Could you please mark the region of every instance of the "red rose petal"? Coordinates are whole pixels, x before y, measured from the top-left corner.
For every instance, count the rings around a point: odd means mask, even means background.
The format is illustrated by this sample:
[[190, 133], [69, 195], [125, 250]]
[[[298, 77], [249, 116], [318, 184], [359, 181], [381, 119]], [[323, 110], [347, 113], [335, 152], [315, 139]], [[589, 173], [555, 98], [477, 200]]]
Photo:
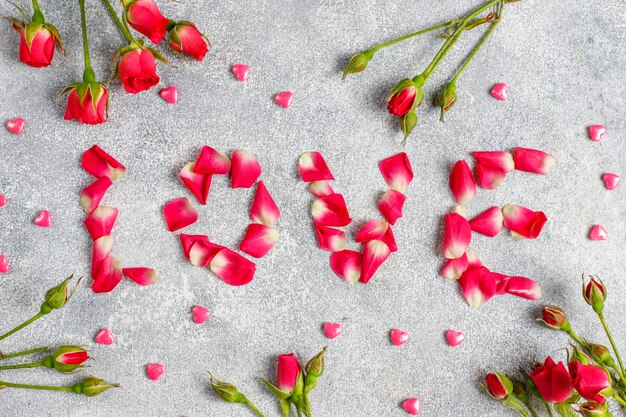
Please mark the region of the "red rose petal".
[[468, 269], [469, 265], [467, 254], [463, 254], [460, 258], [447, 260], [443, 267], [442, 267], [440, 271], [440, 275], [448, 279], [456, 280], [460, 278], [463, 273]]
[[102, 263], [103, 262], [110, 257], [112, 251], [113, 243], [113, 239], [109, 236], [103, 236], [93, 241], [92, 260], [92, 265], [91, 270], [92, 276], [94, 280]]
[[319, 247], [323, 250], [332, 252], [336, 252], [341, 251], [347, 248], [347, 238], [345, 232], [334, 228], [314, 224], [316, 231]]
[[243, 150], [235, 150], [231, 156], [231, 188], [250, 188], [258, 179], [261, 174], [262, 170], [260, 165], [256, 158], [250, 152]]
[[150, 268], [142, 267], [135, 267], [133, 268], [123, 268], [122, 271], [123, 275], [129, 278], [138, 284], [142, 286], [148, 286], [153, 284], [159, 281], [159, 277], [157, 273], [154, 269]]
[[449, 185], [455, 199], [460, 205], [465, 206], [469, 204], [473, 200], [476, 195], [476, 185], [473, 178], [471, 170], [468, 165], [464, 160], [460, 160], [455, 163], [450, 173]]
[[126, 173], [126, 168], [118, 161], [103, 150], [97, 145], [95, 145], [84, 152], [81, 162], [81, 165], [85, 171], [98, 178], [106, 176], [107, 177], [114, 181], [121, 178]]
[[510, 152], [498, 151], [481, 151], [479, 152], [473, 152], [472, 154], [476, 160], [476, 163], [480, 165], [498, 168], [502, 170], [506, 173], [510, 172], [515, 169], [515, 166], [512, 154]]
[[278, 241], [279, 239], [279, 233], [277, 229], [260, 224], [249, 224], [245, 235], [240, 245], [240, 250], [256, 258], [261, 258], [271, 251]]
[[264, 184], [263, 181], [259, 181], [250, 212], [250, 217], [253, 221], [264, 225], [270, 227], [274, 226], [280, 217], [280, 211]]
[[470, 226], [472, 231], [491, 237], [495, 236], [499, 233], [503, 226], [503, 221], [504, 219], [501, 208], [497, 206], [493, 206], [475, 217], [469, 221]]
[[362, 227], [358, 234], [356, 238], [356, 242], [359, 243], [373, 240], [382, 238], [390, 227], [386, 221], [370, 220]]
[[538, 150], [523, 148], [514, 148], [514, 155], [515, 169], [517, 170], [539, 174], [548, 174], [555, 165], [556, 161], [554, 157], [542, 151]]
[[169, 231], [173, 232], [195, 223], [198, 219], [198, 214], [191, 201], [187, 197], [175, 199], [166, 204], [163, 209], [167, 225]]
[[199, 267], [207, 267], [210, 263], [220, 250], [224, 249], [224, 247], [213, 243], [203, 239], [199, 239], [193, 243], [189, 250], [189, 254], [188, 258], [192, 265]]
[[310, 183], [308, 190], [311, 194], [318, 198], [330, 195], [335, 193], [332, 188], [328, 182], [324, 180], [314, 181]]
[[471, 229], [469, 223], [465, 218], [458, 214], [453, 213], [444, 215], [444, 257], [448, 259], [456, 259], [462, 257], [467, 250], [471, 241]]
[[111, 179], [108, 177], [101, 177], [93, 183], [82, 190], [80, 194], [80, 202], [81, 206], [87, 214], [90, 214], [99, 204], [104, 195], [112, 183]]
[[112, 256], [108, 256], [101, 264], [94, 278], [92, 289], [95, 293], [103, 293], [110, 292], [122, 281], [122, 269], [121, 262]]
[[362, 255], [358, 252], [350, 250], [345, 250], [333, 253], [330, 258], [330, 266], [334, 273], [348, 282], [355, 283], [360, 280], [362, 265]]
[[542, 296], [542, 291], [539, 285], [533, 280], [526, 277], [514, 276], [509, 278], [506, 282], [506, 293], [518, 296], [519, 297], [531, 300], [539, 300]]
[[406, 189], [413, 179], [413, 173], [409, 158], [405, 152], [401, 152], [380, 162], [379, 164], [379, 168], [386, 182], [390, 188], [399, 192], [404, 193]]
[[302, 180], [305, 182], [309, 182], [327, 180], [335, 180], [320, 152], [313, 151], [311, 152], [306, 152], [300, 155], [299, 160], [299, 168]]
[[505, 180], [506, 175], [506, 171], [498, 167], [490, 166], [489, 165], [477, 164], [476, 170], [477, 176], [477, 181], [479, 185], [483, 188], [492, 190], [501, 187]]
[[311, 206], [311, 213], [314, 221], [318, 224], [324, 226], [335, 226], [339, 227], [348, 225], [351, 221], [345, 201], [341, 194], [334, 194], [319, 198], [314, 201]]
[[407, 197], [401, 192], [394, 190], [387, 190], [378, 202], [378, 209], [385, 218], [391, 225], [395, 225], [398, 219], [402, 217], [403, 213], [403, 207]]
[[99, 206], [91, 212], [84, 221], [84, 224], [88, 231], [91, 237], [94, 241], [100, 237], [110, 235], [118, 214], [118, 210], [115, 208], [107, 206]]
[[231, 162], [229, 158], [222, 153], [208, 146], [204, 146], [202, 149], [199, 157], [194, 168], [194, 172], [196, 173], [213, 175], [214, 174], [227, 174], [230, 172]]
[[380, 240], [372, 240], [364, 244], [361, 275], [359, 281], [366, 285], [382, 264], [389, 256], [391, 252], [390, 249], [386, 243]]
[[543, 227], [547, 221], [546, 215], [542, 211], [535, 212], [527, 208], [520, 206], [508, 204], [502, 208], [502, 210], [504, 221], [504, 226], [513, 232], [522, 237], [533, 239], [538, 237]]
[[486, 267], [482, 267], [475, 269], [469, 269], [463, 273], [458, 282], [462, 290], [462, 292], [468, 304], [472, 307], [479, 307], [493, 297], [496, 292], [496, 283], [493, 275]]
[[180, 177], [183, 182], [191, 192], [197, 199], [200, 204], [205, 205], [211, 185], [212, 175], [195, 173], [194, 170], [196, 163], [191, 162], [184, 166], [181, 170], [179, 174]]
[[248, 284], [254, 277], [256, 267], [254, 263], [235, 252], [227, 248], [224, 248], [215, 255], [211, 261], [209, 267], [221, 280], [230, 285], [237, 286]]

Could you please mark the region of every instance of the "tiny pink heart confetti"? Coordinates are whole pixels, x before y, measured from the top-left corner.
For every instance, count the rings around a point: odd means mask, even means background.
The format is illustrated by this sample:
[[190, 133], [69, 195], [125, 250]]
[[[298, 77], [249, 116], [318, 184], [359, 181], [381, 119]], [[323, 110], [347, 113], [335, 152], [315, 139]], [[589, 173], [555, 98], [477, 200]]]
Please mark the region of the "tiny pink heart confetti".
[[205, 322], [210, 316], [210, 311], [204, 307], [197, 305], [192, 308], [193, 321], [197, 324], [201, 324]]
[[589, 239], [595, 241], [599, 241], [606, 240], [608, 236], [608, 234], [606, 230], [603, 226], [599, 225], [594, 225], [590, 230], [588, 235]]
[[7, 121], [5, 125], [7, 129], [8, 130], [15, 135], [20, 135], [23, 131], [25, 126], [25, 122], [23, 118], [19, 118], [11, 119]]
[[491, 91], [491, 95], [495, 98], [501, 101], [504, 101], [508, 99], [509, 93], [509, 88], [507, 84], [503, 83], [498, 83], [493, 87]]
[[237, 80], [242, 82], [247, 80], [249, 76], [250, 67], [248, 65], [242, 64], [236, 64], [232, 66], [231, 71], [234, 75]]
[[596, 142], [597, 142], [601, 141], [604, 137], [607, 131], [604, 125], [592, 125], [588, 127], [588, 132], [590, 139]]
[[41, 227], [46, 227], [46, 228], [51, 226], [51, 217], [50, 212], [46, 210], [43, 210], [35, 217], [34, 222], [35, 225]]
[[5, 273], [9, 271], [9, 267], [8, 262], [5, 256], [4, 255], [0, 255], [0, 273]]
[[465, 338], [464, 334], [461, 332], [453, 330], [448, 330], [446, 333], [446, 337], [447, 341], [450, 346], [455, 347], [459, 346], [460, 344], [464, 342]]
[[172, 86], [162, 89], [159, 93], [160, 97], [168, 103], [171, 104], [176, 104], [178, 100], [178, 91], [176, 87]]
[[6, 197], [4, 195], [0, 194], [0, 207], [4, 207], [6, 205], [7, 201]]
[[97, 334], [94, 339], [96, 343], [104, 345], [110, 345], [114, 343], [115, 339], [115, 337], [111, 331], [107, 328], [102, 328]]
[[326, 322], [323, 327], [326, 335], [329, 339], [333, 339], [340, 335], [341, 334], [343, 329], [342, 328], [341, 324], [337, 323], [330, 322]]
[[165, 370], [165, 369], [164, 365], [157, 363], [151, 363], [146, 366], [146, 371], [148, 376], [150, 380], [156, 381], [164, 374]]
[[[614, 190], [619, 185], [620, 179], [621, 179], [619, 175], [614, 173], [605, 173], [602, 177], [605, 187], [609, 190]], [[0, 206], [2, 205], [0, 201]]]
[[406, 343], [409, 339], [409, 335], [407, 332], [397, 329], [392, 329], [390, 333], [390, 338], [394, 346], [400, 346]]
[[420, 411], [420, 402], [418, 398], [409, 398], [403, 402], [402, 407], [406, 412], [412, 415], [418, 415]]
[[290, 91], [284, 91], [286, 92], [279, 93], [275, 95], [274, 99], [276, 103], [280, 106], [284, 108], [288, 108], [291, 106], [291, 102], [293, 97], [293, 93]]

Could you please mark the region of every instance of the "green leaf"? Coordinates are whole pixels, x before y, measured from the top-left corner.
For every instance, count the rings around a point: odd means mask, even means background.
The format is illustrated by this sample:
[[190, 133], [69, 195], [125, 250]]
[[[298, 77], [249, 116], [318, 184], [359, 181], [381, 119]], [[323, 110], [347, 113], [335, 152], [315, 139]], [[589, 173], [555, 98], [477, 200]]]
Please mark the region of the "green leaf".
[[43, 26], [43, 24], [35, 22], [30, 22], [32, 23], [27, 24], [25, 30], [26, 31], [25, 35], [25, 39], [28, 46], [30, 48], [33, 40], [36, 35], [41, 29]]
[[161, 53], [154, 48], [150, 47], [147, 47], [146, 49], [151, 52], [155, 59], [156, 59], [165, 64], [169, 65], [170, 63]]
[[63, 45], [62, 42], [60, 34], [57, 28], [53, 25], [49, 23], [47, 23], [43, 25], [46, 29], [50, 31], [56, 44], [59, 48], [63, 54], [65, 54], [65, 50]]
[[577, 417], [577, 414], [574, 409], [573, 409], [571, 404], [565, 403], [558, 403], [553, 406], [555, 411], [562, 417]]
[[281, 403], [282, 417], [289, 417], [290, 415], [291, 409], [291, 405], [289, 401], [285, 399], [281, 399]]
[[278, 388], [266, 380], [261, 378], [261, 380], [281, 401], [283, 400], [287, 400], [290, 396], [292, 394], [282, 391]]

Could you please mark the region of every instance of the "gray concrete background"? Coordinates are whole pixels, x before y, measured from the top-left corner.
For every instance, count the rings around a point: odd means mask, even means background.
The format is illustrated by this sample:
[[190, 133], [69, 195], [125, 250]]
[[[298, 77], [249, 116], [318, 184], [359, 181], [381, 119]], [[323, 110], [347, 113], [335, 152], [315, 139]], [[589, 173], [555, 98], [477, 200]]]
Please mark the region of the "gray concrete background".
[[[510, 373], [567, 345], [566, 339], [533, 323], [539, 304], [511, 297], [498, 297], [479, 310], [469, 310], [454, 284], [439, 277], [441, 217], [453, 204], [447, 185], [449, 166], [472, 151], [533, 147], [551, 152], [559, 164], [548, 177], [513, 172], [499, 192], [481, 191], [470, 207], [472, 215], [493, 204], [517, 203], [546, 212], [550, 221], [537, 241], [516, 241], [504, 233], [494, 239], [476, 236], [472, 246], [493, 270], [536, 278], [545, 291], [544, 302], [564, 306], [581, 335], [606, 343], [591, 311], [580, 300], [580, 274], [599, 273], [609, 286], [608, 313], [619, 344], [626, 350], [626, 288], [624, 258], [626, 243], [626, 187], [607, 192], [599, 177], [605, 170], [626, 174], [624, 135], [625, 4], [620, 1], [523, 1], [506, 7], [504, 21], [458, 84], [459, 102], [441, 125], [435, 106], [423, 105], [419, 126], [404, 149], [394, 120], [384, 112], [384, 96], [397, 80], [423, 70], [441, 43], [432, 35], [380, 52], [366, 72], [342, 82], [339, 73], [351, 53], [465, 12], [479, 2], [350, 0], [210, 2], [192, 1], [158, 2], [167, 16], [194, 19], [214, 44], [204, 63], [174, 61], [171, 67], [160, 66], [161, 86], [176, 85], [180, 90], [179, 105], [169, 106], [157, 96], [158, 88], [135, 96], [125, 94], [117, 81], [111, 84], [111, 115], [106, 125], [94, 127], [63, 121], [64, 105], [56, 102], [59, 90], [80, 78], [82, 61], [77, 1], [41, 1], [47, 20], [58, 25], [68, 52], [46, 69], [32, 69], [16, 61], [17, 36], [7, 23], [0, 26], [1, 121], [22, 115], [28, 124], [22, 137], [0, 132], [0, 190], [10, 201], [0, 212], [0, 251], [10, 259], [12, 271], [0, 277], [1, 328], [13, 326], [36, 311], [45, 290], [71, 273], [88, 276], [91, 247], [77, 195], [92, 180], [78, 166], [82, 152], [96, 142], [125, 164], [129, 173], [111, 188], [104, 202], [121, 210], [114, 232], [114, 253], [128, 265], [144, 264], [158, 268], [163, 282], [145, 289], [125, 280], [112, 295], [95, 296], [85, 283], [68, 307], [2, 343], [3, 352], [45, 344], [88, 344], [95, 358], [89, 372], [123, 386], [96, 398], [12, 390], [2, 390], [2, 416], [248, 416], [248, 410], [221, 402], [208, 389], [208, 371], [236, 384], [269, 416], [279, 415], [278, 406], [256, 377], [274, 378], [276, 354], [293, 351], [305, 359], [328, 344], [327, 372], [312, 396], [316, 416], [402, 416], [401, 402], [409, 396], [421, 397], [424, 417], [514, 415], [483, 395], [477, 381], [493, 367]], [[264, 168], [263, 178], [282, 210], [279, 245], [259, 262], [255, 281], [243, 288], [228, 287], [207, 271], [192, 267], [182, 256], [177, 237], [165, 229], [160, 207], [171, 198], [189, 195], [175, 174], [205, 143], [227, 152], [240, 147], [255, 153]], [[308, 210], [311, 199], [296, 175], [296, 159], [303, 150], [321, 150], [337, 179], [332, 186], [346, 196], [355, 226], [376, 215], [376, 197], [386, 189], [376, 162], [403, 149], [408, 151], [416, 174], [402, 219], [394, 230], [400, 247], [368, 285], [350, 286], [335, 277], [328, 266], [328, 254], [317, 248]], [[232, 248], [244, 234], [251, 190], [229, 190], [226, 178], [216, 178], [199, 222], [184, 231], [204, 234]], [[110, 57], [123, 43], [100, 3], [87, 1], [94, 68], [101, 79], [111, 76]], [[430, 98], [455, 69], [479, 34], [465, 36], [425, 88]], [[69, 383], [80, 378], [35, 370], [3, 373], [2, 378], [23, 382]], [[393, 326], [409, 331], [413, 339], [401, 348], [391, 347], [387, 334]], [[215, 315], [201, 327], [191, 321], [190, 309], [195, 303], [208, 307]], [[610, 234], [607, 242], [588, 242], [585, 234], [593, 223], [603, 223]], [[228, 69], [236, 62], [251, 65], [251, 77], [245, 85], [235, 81]], [[148, 381], [143, 367], [149, 362], [162, 362], [168, 369], [159, 382]], [[331, 342], [320, 331], [323, 321], [342, 322], [345, 333]], [[112, 347], [94, 345], [93, 336], [106, 325], [118, 336]], [[465, 332], [467, 341], [454, 350], [445, 343], [444, 332], [451, 327]], [[587, 139], [586, 125], [603, 122], [609, 130], [603, 143]], [[294, 91], [293, 107], [287, 111], [273, 104], [273, 94], [289, 89]], [[492, 84], [509, 83], [510, 100], [499, 103], [488, 94]], [[31, 220], [44, 207], [52, 212], [53, 228], [38, 229]], [[2, 4], [2, 15], [14, 14], [11, 5]]]

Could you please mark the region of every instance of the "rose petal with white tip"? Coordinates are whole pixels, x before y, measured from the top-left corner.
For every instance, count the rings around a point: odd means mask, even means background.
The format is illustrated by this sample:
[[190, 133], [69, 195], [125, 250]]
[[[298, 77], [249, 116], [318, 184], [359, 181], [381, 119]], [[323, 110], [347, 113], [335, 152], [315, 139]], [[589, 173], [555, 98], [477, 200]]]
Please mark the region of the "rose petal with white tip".
[[314, 224], [316, 231], [318, 242], [320, 249], [332, 252], [336, 252], [341, 251], [347, 248], [347, 238], [344, 231], [333, 228]]
[[206, 243], [210, 243], [208, 237], [204, 235], [196, 235], [180, 234], [179, 237], [185, 256], [188, 260], [190, 258], [189, 254], [192, 247], [197, 241], [202, 241]]
[[112, 251], [113, 243], [113, 239], [109, 236], [103, 236], [93, 241], [92, 260], [92, 265], [91, 269], [92, 277], [95, 277], [97, 273], [100, 266], [104, 260], [110, 257]]
[[84, 224], [88, 231], [93, 241], [103, 236], [110, 235], [118, 214], [118, 210], [116, 208], [107, 206], [99, 206], [91, 212], [84, 221]]
[[506, 173], [510, 172], [516, 168], [514, 163], [513, 156], [510, 152], [500, 151], [478, 151], [472, 153], [478, 165], [494, 167], [498, 168], [502, 170]]
[[496, 236], [501, 230], [503, 226], [503, 221], [504, 219], [501, 208], [497, 206], [493, 206], [471, 219], [469, 222], [472, 231], [491, 237]]
[[213, 243], [203, 239], [199, 239], [193, 243], [189, 250], [189, 259], [191, 264], [198, 267], [207, 267], [216, 254], [225, 247]]
[[451, 259], [447, 260], [443, 266], [440, 271], [440, 275], [448, 279], [454, 280], [458, 280], [461, 276], [468, 268], [469, 264], [467, 254], [462, 254], [464, 255], [457, 259]]
[[97, 145], [95, 145], [84, 152], [81, 162], [81, 165], [85, 171], [98, 178], [106, 176], [107, 177], [114, 181], [121, 178], [126, 173], [126, 168], [118, 161], [103, 150]]
[[467, 163], [463, 160], [458, 160], [451, 170], [449, 180], [449, 185], [455, 199], [460, 205], [465, 206], [469, 204], [473, 200], [476, 195], [476, 185], [473, 178], [471, 170]]
[[224, 282], [233, 286], [241, 286], [249, 283], [254, 277], [256, 266], [253, 262], [247, 259], [235, 252], [227, 248], [223, 248], [214, 256], [209, 265], [209, 268]]
[[280, 217], [280, 211], [264, 184], [263, 181], [259, 181], [257, 187], [251, 208], [250, 217], [254, 222], [270, 227], [274, 226]]
[[330, 257], [330, 266], [334, 273], [351, 284], [358, 282], [361, 275], [362, 263], [362, 257], [361, 253], [351, 250], [344, 250], [339, 252], [334, 252]]
[[81, 206], [86, 213], [89, 214], [98, 206], [109, 187], [113, 184], [110, 178], [105, 176], [98, 179], [93, 183], [83, 189], [80, 194], [80, 202]]
[[386, 232], [385, 233], [379, 240], [380, 240], [387, 244], [391, 252], [396, 252], [398, 249], [394, 235], [391, 227], [388, 227]]
[[518, 147], [514, 149], [514, 157], [515, 169], [517, 170], [539, 174], [548, 174], [553, 167], [555, 166], [556, 162], [555, 158], [547, 153], [539, 150]]
[[122, 281], [122, 269], [121, 262], [117, 259], [115, 257], [109, 256], [101, 264], [94, 278], [92, 289], [95, 293], [105, 293], [110, 292]]
[[463, 256], [469, 247], [471, 240], [471, 228], [468, 221], [460, 215], [455, 213], [444, 215], [444, 257], [448, 259], [457, 259]]
[[238, 188], [251, 188], [261, 175], [262, 169], [259, 163], [252, 153], [245, 150], [238, 149], [233, 152], [231, 156], [231, 186], [233, 189]]
[[469, 269], [462, 274], [458, 281], [465, 299], [470, 306], [475, 308], [480, 306], [486, 302], [494, 296], [496, 291], [496, 283], [494, 277], [490, 271], [486, 267], [481, 267], [476, 269]]
[[378, 202], [378, 209], [385, 218], [391, 225], [395, 225], [398, 219], [402, 217], [403, 213], [403, 207], [407, 197], [401, 192], [394, 190], [387, 190]]
[[311, 194], [318, 198], [330, 195], [335, 193], [332, 188], [328, 182], [324, 180], [314, 181], [310, 183], [308, 190]]
[[123, 268], [122, 271], [123, 275], [129, 278], [136, 283], [142, 286], [148, 286], [153, 284], [159, 281], [159, 277], [157, 273], [154, 269], [150, 268], [142, 267], [134, 267], [132, 268]]
[[478, 184], [483, 188], [492, 190], [500, 188], [504, 182], [506, 177], [506, 173], [502, 168], [482, 164], [478, 164], [476, 168], [476, 175]]
[[327, 180], [335, 180], [320, 152], [314, 151], [310, 152], [306, 152], [300, 155], [299, 160], [299, 170], [303, 182], [309, 182]]
[[184, 166], [179, 173], [180, 178], [187, 187], [196, 198], [201, 205], [206, 205], [208, 195], [211, 187], [212, 175], [206, 174], [195, 173], [194, 170], [196, 163], [192, 162]]
[[401, 152], [384, 160], [379, 163], [379, 169], [389, 187], [393, 190], [403, 193], [405, 193], [407, 187], [409, 186], [413, 179], [413, 171], [408, 156], [405, 152]]
[[529, 278], [525, 277], [515, 276], [507, 278], [506, 283], [505, 292], [519, 297], [531, 300], [539, 300], [542, 296], [542, 290], [538, 284], [533, 280]]
[[374, 240], [364, 243], [361, 274], [359, 281], [366, 285], [382, 264], [390, 256], [391, 251], [387, 244], [380, 240]]
[[524, 207], [516, 205], [509, 204], [502, 207], [503, 220], [504, 226], [521, 237], [532, 239], [537, 238], [540, 234], [542, 229], [547, 221], [547, 217], [543, 212], [539, 211], [536, 212]]
[[379, 239], [386, 233], [389, 228], [389, 224], [385, 221], [375, 220], [370, 220], [363, 226], [357, 235], [356, 240], [357, 243], [365, 242], [373, 240]]
[[319, 198], [314, 201], [311, 206], [311, 213], [314, 221], [318, 224], [325, 226], [335, 226], [339, 227], [348, 225], [351, 221], [345, 201], [341, 194], [334, 194]]
[[199, 157], [195, 165], [194, 170], [195, 173], [212, 175], [215, 174], [229, 174], [231, 167], [231, 161], [226, 155], [208, 146], [203, 146]]
[[483, 265], [480, 259], [477, 255], [472, 249], [467, 249], [466, 254], [468, 261], [468, 268], [466, 269], [475, 269], [480, 267], [483, 266]]
[[277, 229], [260, 224], [249, 224], [244, 237], [239, 248], [242, 252], [246, 253], [256, 258], [261, 258], [271, 251], [279, 240], [279, 233]]
[[169, 231], [173, 232], [181, 229], [194, 223], [198, 220], [198, 213], [191, 201], [188, 198], [184, 197], [172, 200], [165, 205], [163, 209], [164, 214], [167, 225]]

